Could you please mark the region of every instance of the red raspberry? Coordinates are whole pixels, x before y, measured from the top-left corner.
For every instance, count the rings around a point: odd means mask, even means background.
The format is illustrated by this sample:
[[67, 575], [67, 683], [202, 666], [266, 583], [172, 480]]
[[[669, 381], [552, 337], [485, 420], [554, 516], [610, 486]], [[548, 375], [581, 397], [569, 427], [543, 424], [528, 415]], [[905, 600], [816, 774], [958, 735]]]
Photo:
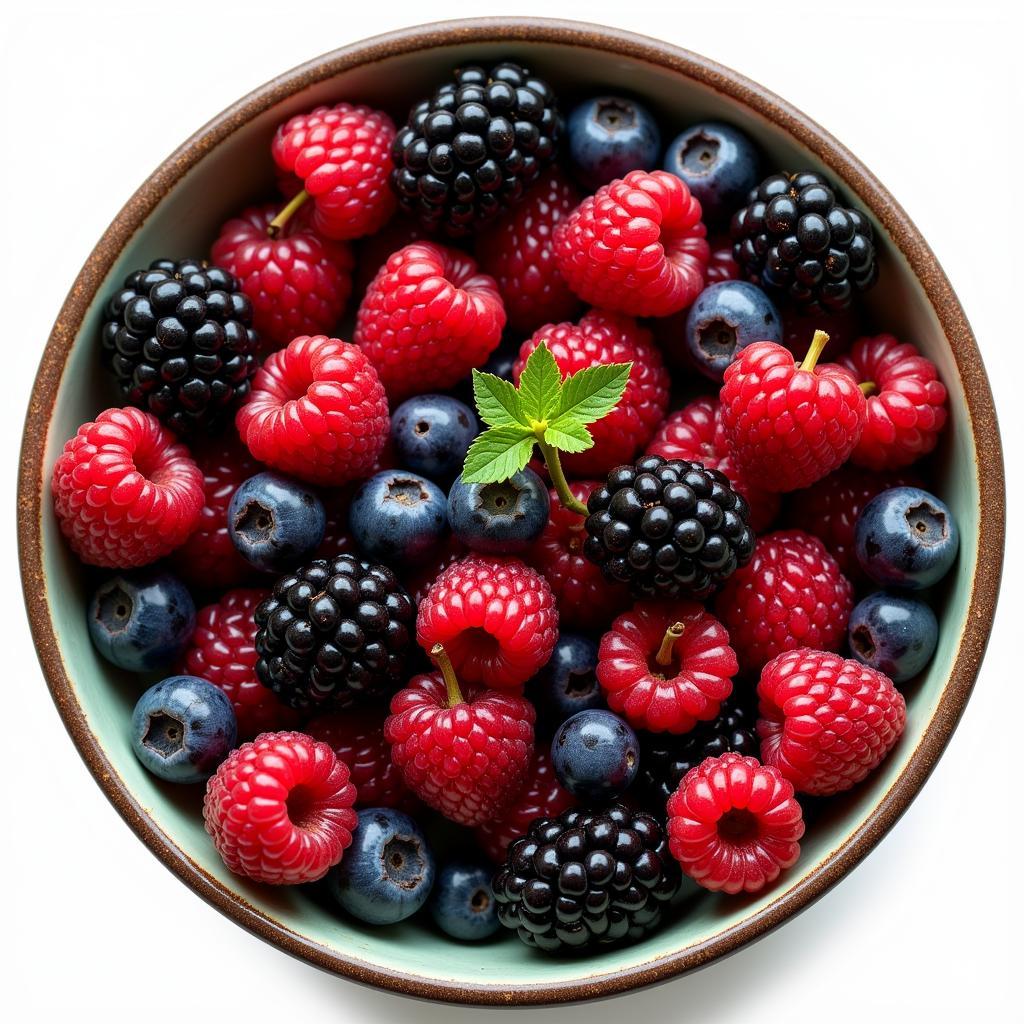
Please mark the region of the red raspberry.
[[52, 488], [55, 512], [61, 528], [75, 554], [85, 563], [108, 568], [134, 568], [156, 561], [184, 543], [198, 523], [203, 505], [203, 475], [185, 447], [151, 414], [132, 407], [102, 411], [93, 422], [84, 423], [66, 444], [53, 469]]
[[896, 743], [905, 728], [906, 710], [904, 698], [887, 676], [855, 660], [805, 648], [781, 654], [763, 668], [758, 686], [759, 718], [757, 725], [763, 761], [777, 768], [799, 791], [816, 796], [830, 796], [855, 786], [879, 765]]
[[369, 286], [392, 254], [414, 242], [431, 240], [427, 231], [419, 222], [409, 219], [399, 212], [378, 232], [359, 241], [356, 253], [356, 271], [354, 281], [354, 294], [361, 300]]
[[766, 662], [783, 652], [806, 646], [836, 651], [844, 642], [848, 620], [853, 606], [853, 587], [819, 539], [798, 530], [772, 532], [758, 539], [750, 562], [736, 571], [724, 584], [716, 600], [716, 613], [726, 627], [744, 672], [758, 672]]
[[548, 661], [558, 637], [558, 614], [549, 583], [536, 571], [517, 559], [472, 554], [448, 567], [438, 577], [418, 607], [417, 640], [428, 653], [437, 644], [443, 645], [457, 672], [468, 683], [483, 683], [501, 690], [518, 689]]
[[565, 323], [541, 327], [523, 344], [513, 369], [514, 381], [518, 383], [528, 357], [542, 341], [546, 343], [564, 377], [587, 367], [622, 362], [634, 363], [625, 391], [615, 410], [589, 427], [595, 446], [581, 453], [565, 456], [562, 461], [566, 471], [577, 476], [601, 476], [614, 466], [631, 461], [638, 450], [648, 443], [664, 415], [668, 404], [670, 380], [650, 332], [628, 316], [592, 309], [576, 325]]
[[349, 770], [327, 745], [299, 732], [267, 732], [229, 754], [208, 782], [204, 804], [204, 824], [225, 864], [233, 872], [267, 884], [295, 885], [317, 881], [342, 859], [343, 852], [350, 844], [358, 819], [353, 807], [357, 793], [349, 778]]
[[393, 404], [410, 395], [450, 388], [484, 363], [500, 341], [506, 317], [494, 279], [478, 272], [476, 263], [468, 256], [452, 248], [425, 242], [411, 244], [392, 254], [368, 288], [358, 311], [355, 340], [375, 366]]
[[802, 810], [794, 795], [793, 786], [773, 767], [760, 764], [756, 759], [731, 752], [707, 759], [689, 771], [667, 803], [669, 848], [685, 874], [707, 890], [757, 893], [797, 861], [800, 852], [799, 841], [804, 833]]
[[555, 261], [568, 285], [584, 302], [636, 316], [665, 317], [690, 305], [702, 289], [710, 253], [699, 204], [682, 180], [667, 172], [637, 170], [600, 188], [557, 225], [554, 236]]
[[712, 239], [709, 244], [710, 248], [710, 256], [706, 272], [706, 279], [705, 286], [726, 281], [742, 280], [743, 276], [740, 269], [733, 256], [733, 249], [731, 240], [727, 238]]
[[254, 378], [250, 398], [238, 411], [235, 425], [252, 454], [267, 465], [309, 482], [337, 486], [369, 474], [384, 447], [389, 431], [387, 400], [378, 375], [363, 352], [355, 345], [321, 335], [296, 337], [286, 348], [270, 354]]
[[352, 289], [353, 256], [349, 244], [321, 238], [309, 227], [302, 211], [288, 220], [281, 232], [272, 238], [267, 229], [280, 210], [275, 204], [247, 208], [224, 225], [211, 250], [211, 260], [233, 273], [253, 306], [253, 323], [262, 340], [269, 341], [272, 347], [281, 347], [299, 335], [313, 335], [333, 330], [342, 314]]
[[635, 727], [654, 732], [687, 733], [700, 722], [716, 718], [721, 704], [732, 692], [732, 677], [739, 671], [736, 655], [729, 643], [729, 635], [721, 623], [694, 601], [640, 602], [615, 620], [600, 642], [596, 676], [611, 709], [621, 714]]
[[646, 450], [646, 454], [656, 454], [668, 459], [683, 459], [704, 464], [705, 468], [718, 470], [728, 477], [734, 489], [747, 501], [750, 508], [750, 526], [757, 534], [767, 530], [778, 514], [781, 502], [778, 494], [750, 484], [735, 463], [722, 421], [720, 401], [713, 398], [703, 397], [695, 400], [665, 419]]
[[849, 371], [836, 365], [816, 365], [817, 354], [814, 349], [799, 369], [788, 349], [772, 342], [757, 342], [744, 349], [726, 369], [721, 394], [722, 420], [735, 462], [746, 480], [764, 489], [783, 492], [809, 486], [843, 464], [855, 447], [863, 430], [867, 408], [863, 394]]
[[555, 225], [575, 208], [581, 197], [571, 180], [558, 167], [551, 167], [520, 203], [477, 238], [476, 249], [481, 268], [495, 279], [504, 302], [510, 328], [527, 333], [546, 323], [570, 319], [579, 308], [579, 300], [565, 282], [555, 263], [552, 239]]
[[397, 204], [388, 182], [392, 167], [391, 146], [395, 136], [395, 126], [387, 114], [362, 106], [338, 103], [334, 107], [320, 106], [308, 113], [292, 117], [278, 128], [271, 146], [272, 157], [280, 171], [301, 180], [302, 186], [315, 201], [314, 226], [325, 236], [336, 239], [352, 239], [374, 233], [389, 219]]
[[868, 392], [865, 428], [851, 456], [854, 463], [872, 470], [898, 469], [909, 465], [933, 450], [947, 418], [947, 393], [934, 363], [920, 354], [912, 344], [899, 342], [892, 334], [860, 338], [849, 354], [840, 360], [860, 384], [874, 386]]

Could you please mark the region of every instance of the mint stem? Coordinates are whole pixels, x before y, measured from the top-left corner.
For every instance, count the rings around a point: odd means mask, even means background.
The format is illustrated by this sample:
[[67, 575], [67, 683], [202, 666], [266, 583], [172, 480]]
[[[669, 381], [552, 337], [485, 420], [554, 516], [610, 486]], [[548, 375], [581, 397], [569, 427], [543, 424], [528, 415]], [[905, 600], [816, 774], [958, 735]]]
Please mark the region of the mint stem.
[[538, 444], [553, 484], [561, 502], [564, 507], [582, 516], [589, 516], [589, 511], [587, 506], [578, 500], [572, 493], [561, 465], [558, 449], [538, 438]]

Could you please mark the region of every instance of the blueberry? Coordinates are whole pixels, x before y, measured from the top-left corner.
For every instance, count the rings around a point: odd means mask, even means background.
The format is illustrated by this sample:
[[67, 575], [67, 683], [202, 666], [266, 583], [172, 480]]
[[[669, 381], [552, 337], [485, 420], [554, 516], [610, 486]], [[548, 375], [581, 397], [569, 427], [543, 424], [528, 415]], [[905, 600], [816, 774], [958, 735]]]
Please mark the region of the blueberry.
[[636, 775], [639, 765], [639, 748], [636, 735], [631, 727], [616, 715], [606, 710], [594, 709], [579, 712], [564, 722], [557, 731], [552, 742], [552, 760], [556, 775], [565, 788], [587, 803], [607, 802], [615, 799], [628, 788]]
[[459, 400], [446, 395], [428, 394], [409, 399], [401, 404], [394, 412], [391, 423], [391, 436], [399, 462], [406, 469], [422, 474], [433, 480], [450, 481], [461, 469], [468, 448], [479, 429], [477, 419], [469, 407]]
[[636, 169], [650, 170], [656, 165], [661, 147], [660, 131], [651, 113], [635, 100], [621, 97], [603, 96], [584, 101], [573, 109], [567, 121], [569, 154], [576, 176], [583, 185], [593, 190]]
[[422, 476], [412, 472], [388, 470], [376, 474], [359, 487], [349, 507], [349, 527], [356, 544], [367, 557], [392, 565], [420, 561], [429, 556], [447, 533], [448, 520], [446, 499], [443, 491], [434, 483]]
[[223, 691], [204, 679], [187, 675], [169, 676], [144, 692], [137, 702], [132, 715], [131, 736], [133, 750], [144, 767], [160, 778], [174, 783], [193, 783], [203, 781], [212, 775], [219, 763], [235, 745], [237, 736], [236, 720], [232, 704]]
[[429, 896], [434, 882], [435, 868], [433, 855], [419, 826], [406, 814], [386, 807], [360, 810], [352, 844], [345, 852], [342, 862], [327, 875], [328, 889], [341, 907], [359, 920], [376, 925], [394, 924], [414, 914], [423, 906]]
[[595, 673], [598, 654], [598, 644], [588, 636], [562, 631], [549, 660], [534, 678], [531, 688], [541, 721], [550, 728], [554, 728], [579, 711], [605, 707], [605, 701]]
[[500, 928], [495, 901], [491, 887], [492, 867], [457, 862], [446, 865], [438, 874], [430, 900], [430, 910], [435, 923], [448, 935], [459, 940], [476, 941], [488, 938]]
[[849, 620], [848, 635], [850, 651], [859, 661], [884, 673], [897, 683], [905, 682], [920, 673], [932, 657], [938, 640], [938, 624], [932, 609], [922, 602], [902, 595], [879, 592], [866, 597], [854, 609]]
[[448, 515], [453, 534], [463, 543], [474, 550], [489, 553], [512, 553], [527, 550], [539, 536], [548, 522], [550, 503], [547, 487], [536, 473], [527, 468], [516, 473], [509, 479], [498, 483], [482, 484], [464, 484], [460, 476], [454, 481], [448, 497]]
[[326, 524], [326, 513], [320, 498], [308, 485], [273, 472], [264, 472], [249, 478], [238, 487], [228, 507], [228, 530], [235, 548], [249, 563], [262, 570], [277, 572], [296, 566], [317, 549], [323, 540]]
[[153, 568], [110, 577], [96, 589], [89, 604], [88, 623], [93, 644], [103, 657], [121, 668], [136, 672], [152, 671], [171, 666], [187, 647], [194, 631], [196, 611], [192, 597], [186, 587], [171, 574]]
[[935, 584], [945, 576], [955, 560], [959, 538], [957, 525], [948, 507], [931, 493], [915, 487], [897, 487], [881, 492], [865, 506], [857, 522], [855, 538], [856, 555], [866, 574], [879, 585], [901, 589], [918, 590]]
[[513, 382], [513, 371], [514, 365], [519, 355], [520, 346], [517, 344], [509, 345], [503, 344], [493, 352], [483, 368], [483, 372], [490, 373], [503, 379]]

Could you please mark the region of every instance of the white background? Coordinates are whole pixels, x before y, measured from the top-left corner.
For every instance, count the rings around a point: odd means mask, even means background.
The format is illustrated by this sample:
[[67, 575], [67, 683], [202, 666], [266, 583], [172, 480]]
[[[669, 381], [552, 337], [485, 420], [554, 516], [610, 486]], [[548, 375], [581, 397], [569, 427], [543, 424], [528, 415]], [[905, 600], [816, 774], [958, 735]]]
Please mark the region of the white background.
[[935, 249], [974, 324], [996, 395], [1006, 447], [1011, 531], [996, 629], [975, 695], [945, 758], [912, 809], [859, 869], [813, 908], [758, 944], [691, 977], [621, 999], [566, 1009], [515, 1011], [520, 1019], [569, 1024], [637, 1019], [727, 1022], [1019, 1019], [1024, 704], [1019, 647], [1024, 551], [1012, 528], [1021, 485], [1023, 307], [1021, 23], [1017, 1], [800, 3], [766, 2], [519, 3], [502, 11], [453, 1], [186, 3], [26, 1], [6, 6], [1, 18], [0, 361], [5, 390], [1, 401], [4, 612], [0, 717], [0, 995], [10, 1020], [158, 1020], [186, 1015], [254, 1022], [285, 1019], [468, 1024], [509, 1012], [453, 1009], [408, 1001], [338, 980], [276, 952], [206, 906], [164, 870], [121, 822], [82, 766], [47, 695], [21, 610], [13, 538], [15, 460], [29, 386], [53, 319], [85, 256], [125, 199], [168, 152], [206, 120], [262, 81], [333, 46], [420, 21], [487, 13], [578, 17], [664, 38], [732, 66], [792, 101], [854, 150], [901, 201]]

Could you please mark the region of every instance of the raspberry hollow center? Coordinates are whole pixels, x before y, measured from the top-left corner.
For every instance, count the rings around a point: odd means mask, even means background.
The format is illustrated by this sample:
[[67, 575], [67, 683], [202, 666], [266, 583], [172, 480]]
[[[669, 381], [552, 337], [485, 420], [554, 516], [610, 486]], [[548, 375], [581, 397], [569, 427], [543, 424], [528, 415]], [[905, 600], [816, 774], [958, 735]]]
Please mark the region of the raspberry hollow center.
[[298, 784], [289, 792], [286, 802], [286, 809], [289, 819], [297, 830], [308, 831], [313, 829], [317, 823], [318, 818], [316, 811], [317, 800], [311, 790], [303, 784]]
[[758, 822], [756, 816], [748, 810], [734, 808], [724, 813], [718, 822], [718, 834], [723, 841], [738, 845], [757, 839], [758, 831]]

